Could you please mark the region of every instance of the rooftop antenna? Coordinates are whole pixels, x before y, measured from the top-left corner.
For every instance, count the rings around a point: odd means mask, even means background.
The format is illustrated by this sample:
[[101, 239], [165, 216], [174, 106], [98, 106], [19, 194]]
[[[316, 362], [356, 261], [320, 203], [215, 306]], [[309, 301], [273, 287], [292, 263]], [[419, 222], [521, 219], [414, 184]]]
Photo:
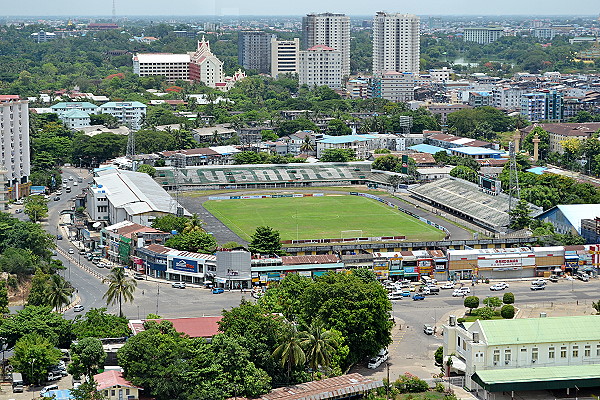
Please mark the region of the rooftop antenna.
[[128, 137], [126, 155], [132, 158], [134, 157], [136, 153], [135, 144], [135, 132], [132, 130], [130, 130]]
[[116, 18], [116, 0], [113, 0], [112, 5], [112, 22], [115, 22]]
[[518, 171], [516, 162], [516, 158], [515, 143], [510, 141], [509, 146], [510, 169], [509, 188], [509, 211], [512, 211], [513, 207], [513, 198], [518, 201], [520, 197], [520, 191], [518, 179]]

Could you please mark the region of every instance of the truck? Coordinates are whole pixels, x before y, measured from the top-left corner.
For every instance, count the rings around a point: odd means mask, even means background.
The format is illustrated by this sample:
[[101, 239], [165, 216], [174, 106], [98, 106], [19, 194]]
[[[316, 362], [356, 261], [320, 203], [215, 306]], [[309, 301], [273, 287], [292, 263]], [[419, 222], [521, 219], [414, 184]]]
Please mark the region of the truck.
[[21, 392], [25, 391], [24, 390], [24, 385], [23, 381], [22, 374], [17, 372], [13, 372], [11, 376], [12, 384], [12, 389], [14, 393]]

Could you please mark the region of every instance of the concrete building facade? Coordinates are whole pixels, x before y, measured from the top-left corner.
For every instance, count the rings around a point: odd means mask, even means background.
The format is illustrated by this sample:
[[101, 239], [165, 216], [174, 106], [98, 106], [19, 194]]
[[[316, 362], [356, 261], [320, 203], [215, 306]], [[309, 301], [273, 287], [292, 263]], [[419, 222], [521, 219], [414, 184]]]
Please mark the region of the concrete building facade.
[[300, 85], [305, 84], [309, 86], [327, 86], [333, 89], [338, 89], [342, 87], [342, 53], [334, 48], [323, 45], [315, 45], [307, 50], [299, 51], [299, 81]]
[[5, 96], [0, 96], [0, 149], [1, 159], [0, 169], [5, 171], [4, 177], [10, 198], [20, 198], [27, 194], [25, 185], [27, 184], [31, 170], [30, 159], [29, 126], [29, 108], [27, 100], [22, 100], [16, 95], [7, 95]]
[[292, 40], [278, 40], [272, 37], [270, 45], [271, 46], [270, 57], [270, 73], [272, 77], [276, 79], [281, 74], [298, 74], [299, 70], [298, 64], [299, 56], [300, 40], [296, 38]]
[[409, 14], [390, 14], [383, 12], [378, 12], [374, 18], [373, 25], [373, 68], [372, 70], [374, 74], [381, 74], [389, 71], [419, 73], [420, 55], [420, 21], [419, 17]]
[[504, 29], [500, 27], [476, 27], [472, 28], [465, 28], [464, 33], [463, 40], [466, 41], [474, 42], [485, 45], [493, 42], [497, 40], [504, 35]]
[[342, 76], [350, 76], [350, 18], [344, 14], [326, 13], [321, 14], [309, 14], [302, 19], [302, 47], [304, 50], [309, 49], [317, 45], [324, 45], [333, 48], [341, 53], [341, 72]]
[[238, 63], [245, 68], [255, 70], [261, 73], [267, 74], [270, 72], [271, 48], [271, 42], [274, 35], [268, 32], [252, 30], [245, 30], [238, 33]]
[[133, 69], [134, 73], [140, 76], [151, 76], [162, 75], [166, 77], [168, 82], [173, 82], [177, 80], [189, 80], [189, 74], [190, 56], [187, 54], [150, 53], [152, 54], [135, 54], [133, 57]]

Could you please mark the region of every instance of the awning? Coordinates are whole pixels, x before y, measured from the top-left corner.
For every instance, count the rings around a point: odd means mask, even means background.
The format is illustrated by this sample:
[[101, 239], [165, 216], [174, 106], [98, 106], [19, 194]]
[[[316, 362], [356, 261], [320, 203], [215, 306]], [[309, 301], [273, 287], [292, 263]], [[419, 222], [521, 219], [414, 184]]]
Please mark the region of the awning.
[[600, 364], [591, 364], [587, 365], [559, 366], [548, 367], [499, 369], [481, 370], [472, 375], [471, 379], [489, 392], [516, 391], [548, 390], [572, 388], [593, 387], [600, 386]]
[[455, 356], [447, 356], [445, 362], [445, 366], [448, 359], [449, 358], [451, 358], [452, 362], [451, 369], [453, 369], [461, 372], [465, 372], [466, 370], [466, 363], [462, 360]]

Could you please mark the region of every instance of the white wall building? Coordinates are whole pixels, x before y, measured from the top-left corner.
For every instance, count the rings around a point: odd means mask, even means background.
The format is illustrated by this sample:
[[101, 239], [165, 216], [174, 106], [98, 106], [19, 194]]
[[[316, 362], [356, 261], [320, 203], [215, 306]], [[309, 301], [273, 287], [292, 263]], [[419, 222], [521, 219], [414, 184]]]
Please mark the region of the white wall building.
[[69, 128], [73, 130], [77, 130], [81, 128], [90, 127], [90, 116], [88, 113], [78, 109], [72, 109], [72, 110], [59, 114], [59, 119]]
[[[449, 324], [443, 327], [444, 357], [452, 356], [453, 362], [452, 369], [465, 374], [465, 386], [472, 390], [478, 390], [479, 398], [491, 399], [490, 392], [533, 390], [544, 388], [574, 388], [573, 382], [568, 382], [570, 376], [586, 381], [586, 368], [595, 368], [593, 375], [596, 379], [598, 366], [600, 362], [600, 319], [594, 316], [544, 317], [543, 313], [540, 318], [524, 318], [501, 320], [478, 320], [472, 323], [457, 323], [455, 318], [451, 315]], [[584, 382], [579, 382], [579, 387], [586, 387]]]
[[419, 17], [409, 14], [390, 14], [383, 12], [378, 12], [374, 18], [373, 25], [373, 74], [380, 74], [389, 71], [419, 73], [420, 67], [420, 21]]
[[141, 225], [150, 226], [155, 218], [169, 214], [177, 214], [179, 206], [185, 215], [191, 215], [180, 206], [162, 187], [147, 174], [110, 168], [95, 170], [94, 185], [87, 190], [86, 197], [86, 209], [94, 221], [106, 221], [111, 225], [123, 221], [130, 221]]
[[414, 100], [414, 92], [415, 86], [413, 73], [407, 72], [402, 72], [388, 71], [381, 76], [381, 97], [388, 100], [396, 102], [405, 102]]
[[335, 136], [323, 135], [323, 138], [316, 140], [317, 158], [321, 158], [325, 150], [330, 149], [349, 149], [354, 151], [356, 158], [364, 160], [368, 158], [373, 150], [380, 148], [379, 147], [380, 140], [375, 135], [366, 134], [354, 135]]
[[119, 122], [129, 127], [133, 130], [140, 130], [146, 112], [147, 106], [140, 102], [134, 101], [132, 102], [109, 102], [104, 104], [99, 107], [100, 112], [104, 114], [110, 114], [117, 118]]
[[440, 69], [433, 69], [429, 70], [430, 77], [432, 82], [443, 83], [448, 82], [450, 79], [450, 75], [454, 73], [454, 71], [453, 70], [446, 67], [444, 67]]
[[133, 69], [134, 73], [140, 76], [153, 76], [162, 75], [166, 77], [169, 82], [173, 82], [177, 80], [189, 80], [189, 74], [190, 54], [148, 53], [146, 54], [135, 54], [133, 57]]
[[18, 96], [14, 95], [7, 95], [5, 96], [0, 96], [0, 170], [5, 170], [4, 181], [11, 192], [10, 197], [15, 198], [21, 198], [25, 193], [21, 184], [27, 184], [30, 172], [29, 116], [28, 105], [27, 100], [20, 100]]
[[210, 87], [215, 88], [222, 84], [225, 85], [225, 78], [223, 70], [223, 62], [214, 55], [211, 50], [209, 41], [203, 37], [198, 43], [196, 52], [190, 54], [189, 79], [197, 82], [201, 82]]
[[325, 45], [341, 52], [341, 72], [342, 76], [348, 76], [350, 73], [350, 18], [343, 14], [324, 13], [320, 14], [309, 14], [303, 18], [302, 22], [303, 36], [303, 41], [302, 45], [303, 49], [309, 49], [317, 45]]
[[493, 42], [497, 40], [504, 35], [504, 29], [501, 27], [477, 27], [475, 28], [465, 28], [464, 33], [463, 40], [468, 41], [475, 42], [481, 44], [488, 44]]
[[305, 84], [309, 86], [321, 86], [325, 85], [333, 89], [338, 89], [342, 87], [342, 53], [334, 48], [323, 45], [316, 45], [306, 50], [299, 52], [299, 81], [300, 85]]
[[271, 59], [271, 67], [270, 72], [272, 77], [276, 79], [279, 75], [288, 73], [293, 74], [298, 74], [298, 63], [300, 42], [298, 38], [291, 40], [278, 40], [274, 38], [271, 41], [271, 51], [270, 55]]
[[508, 86], [495, 86], [492, 88], [492, 92], [493, 100], [492, 100], [494, 108], [499, 108], [507, 110], [520, 110], [521, 106], [521, 98], [523, 94], [527, 92], [526, 90], [521, 88]]

